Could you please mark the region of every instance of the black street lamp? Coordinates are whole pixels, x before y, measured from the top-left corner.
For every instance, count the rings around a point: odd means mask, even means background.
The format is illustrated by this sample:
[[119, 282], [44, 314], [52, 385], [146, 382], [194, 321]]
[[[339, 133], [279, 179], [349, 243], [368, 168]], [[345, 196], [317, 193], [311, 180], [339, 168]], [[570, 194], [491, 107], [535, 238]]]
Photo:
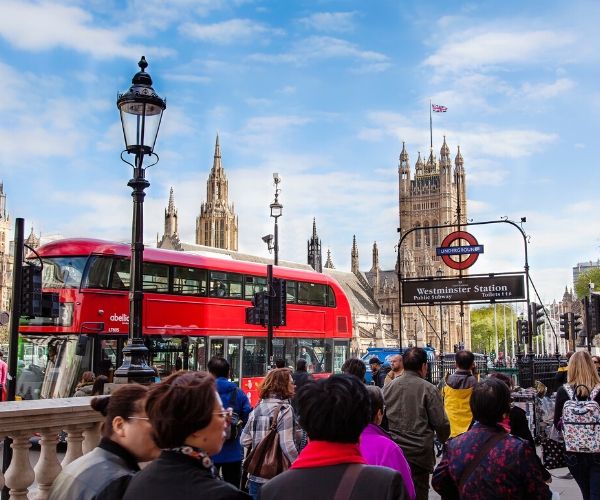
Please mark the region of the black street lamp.
[[[145, 169], [157, 163], [159, 157], [153, 152], [164, 109], [167, 101], [158, 96], [152, 87], [152, 78], [145, 71], [148, 64], [143, 56], [138, 64], [140, 71], [134, 75], [131, 86], [127, 92], [118, 95], [117, 102], [123, 130], [126, 148], [121, 154], [121, 159], [133, 167], [133, 177], [127, 184], [132, 188], [133, 208], [129, 300], [130, 301], [128, 345], [123, 349], [123, 363], [115, 372], [115, 380], [121, 383], [135, 382], [145, 384], [151, 383], [156, 373], [147, 363], [148, 350], [144, 344], [142, 333], [143, 291], [143, 204], [145, 195], [144, 191], [150, 184], [145, 178]], [[145, 167], [143, 165], [144, 155], [155, 156], [155, 162]], [[135, 164], [129, 162], [122, 157], [124, 153], [135, 154]]]
[[[439, 305], [440, 323], [440, 351], [443, 356], [444, 348], [444, 340], [443, 321], [443, 317], [442, 304], [440, 301]], [[436, 272], [438, 279], [442, 278], [444, 273], [442, 267], [439, 267], [437, 271]]]
[[280, 191], [278, 187], [281, 181], [281, 179], [277, 173], [273, 174], [275, 189], [275, 195], [274, 202], [270, 204], [270, 216], [274, 218], [274, 240], [273, 244], [274, 254], [274, 265], [278, 265], [278, 253], [279, 249], [278, 242], [278, 219], [282, 214], [283, 205], [279, 203], [278, 198]]

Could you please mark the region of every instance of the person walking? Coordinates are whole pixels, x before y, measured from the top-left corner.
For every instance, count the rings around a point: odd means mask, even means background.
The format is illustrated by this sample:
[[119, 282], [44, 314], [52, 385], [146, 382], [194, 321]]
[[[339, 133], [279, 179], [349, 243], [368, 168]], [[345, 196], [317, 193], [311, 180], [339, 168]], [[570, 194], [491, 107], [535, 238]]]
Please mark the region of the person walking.
[[600, 375], [600, 356], [598, 356], [594, 355], [593, 357], [592, 355], [592, 361], [599, 375]]
[[544, 480], [542, 468], [535, 457], [535, 451], [526, 441], [510, 435], [500, 424], [510, 411], [510, 392], [508, 386], [498, 378], [488, 378], [474, 387], [470, 402], [471, 409], [476, 422], [472, 429], [447, 442], [443, 458], [434, 471], [432, 482], [433, 489], [447, 500], [458, 500], [551, 499], [552, 493]]
[[146, 408], [157, 445], [162, 449], [160, 456], [134, 477], [125, 493], [124, 500], [162, 500], [166, 499], [189, 500], [200, 498], [215, 500], [249, 500], [249, 496], [227, 482], [217, 478], [210, 456], [220, 452], [232, 411], [224, 409], [216, 391], [214, 377], [206, 372], [180, 371], [172, 374], [161, 382], [150, 388]]
[[360, 438], [360, 450], [362, 455], [368, 464], [388, 467], [397, 471], [401, 474], [408, 496], [411, 500], [415, 500], [415, 490], [411, 475], [410, 468], [401, 449], [381, 427], [385, 409], [383, 395], [381, 389], [375, 386], [365, 386], [369, 395], [371, 412], [371, 421], [362, 432]]
[[384, 380], [384, 386], [388, 384], [395, 378], [400, 376], [404, 371], [402, 360], [402, 356], [399, 354], [393, 356], [390, 361], [391, 369], [387, 374]]
[[404, 374], [384, 387], [383, 392], [388, 422], [388, 430], [393, 440], [401, 447], [410, 467], [417, 500], [424, 500], [428, 499], [429, 477], [435, 464], [433, 445], [434, 431], [442, 444], [448, 439], [450, 432], [450, 424], [445, 413], [441, 396], [437, 388], [425, 379], [427, 371], [427, 353], [421, 348], [413, 347], [403, 353]]
[[[260, 387], [259, 392], [260, 401], [251, 413], [247, 422], [242, 432], [240, 442], [242, 446], [252, 449], [256, 447], [268, 433], [272, 423], [273, 418], [277, 413], [277, 422], [276, 426], [281, 450], [291, 464], [297, 459], [301, 436], [300, 428], [296, 426], [294, 413], [289, 399], [294, 396], [295, 388], [289, 368], [280, 368], [269, 371]], [[269, 479], [248, 474], [248, 490], [254, 499], [258, 499], [262, 487]]]
[[[557, 389], [554, 419], [554, 425], [564, 427], [567, 423], [563, 417], [565, 404], [570, 400], [575, 399], [580, 401], [590, 399], [600, 406], [600, 377], [587, 351], [577, 351], [569, 359], [567, 384]], [[565, 451], [565, 459], [570, 472], [575, 479], [582, 493], [584, 500], [600, 500], [600, 453], [593, 453]], [[587, 413], [599, 413], [599, 409], [590, 404]], [[565, 431], [565, 445], [569, 448], [569, 437]], [[580, 442], [576, 445], [589, 445], [589, 442]], [[598, 430], [592, 435], [598, 440]], [[590, 428], [597, 429], [599, 424], [596, 422], [595, 427]]]
[[294, 382], [296, 392], [307, 382], [312, 379], [312, 376], [308, 373], [307, 368], [306, 360], [300, 357], [296, 362], [296, 370], [292, 373], [292, 377]]
[[91, 400], [91, 407], [105, 417], [102, 427], [102, 438], [98, 446], [88, 453], [78, 458], [66, 466], [55, 480], [48, 496], [49, 500], [118, 500], [122, 498], [129, 482], [139, 470], [138, 462], [150, 461], [160, 453], [152, 438], [152, 428], [149, 424], [144, 407], [148, 393], [147, 387], [135, 384], [127, 384], [120, 387], [112, 393], [110, 397], [97, 397]]
[[5, 401], [6, 399], [7, 389], [6, 385], [8, 370], [8, 366], [4, 359], [4, 353], [0, 350], [0, 401]]
[[358, 446], [361, 433], [371, 420], [370, 403], [367, 388], [356, 376], [342, 374], [306, 383], [298, 392], [299, 421], [309, 436], [309, 442], [289, 470], [277, 476], [262, 487], [260, 500], [280, 500], [331, 499], [358, 500], [367, 498], [381, 500], [408, 500], [409, 496], [400, 473], [387, 467], [368, 466]]
[[456, 371], [448, 376], [442, 389], [444, 408], [450, 422], [451, 430], [450, 437], [454, 437], [467, 431], [471, 425], [473, 418], [469, 403], [473, 387], [478, 383], [477, 378], [472, 374], [475, 368], [474, 355], [469, 351], [463, 350], [455, 354]]
[[229, 362], [223, 357], [215, 356], [210, 359], [207, 366], [209, 372], [216, 378], [216, 385], [223, 407], [230, 408], [238, 417], [239, 426], [235, 428], [230, 427], [229, 438], [224, 443], [220, 452], [211, 457], [218, 473], [222, 475], [223, 479], [239, 489], [241, 482], [241, 465], [243, 457], [243, 449], [240, 443], [240, 436], [243, 423], [247, 422], [252, 408], [246, 394], [234, 383], [229, 380], [230, 372]]

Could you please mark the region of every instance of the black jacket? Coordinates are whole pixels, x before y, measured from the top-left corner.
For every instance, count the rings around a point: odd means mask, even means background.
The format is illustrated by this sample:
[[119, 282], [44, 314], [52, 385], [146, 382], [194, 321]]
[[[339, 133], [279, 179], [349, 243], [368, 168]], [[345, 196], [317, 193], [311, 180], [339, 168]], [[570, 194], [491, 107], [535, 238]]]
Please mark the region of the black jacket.
[[107, 438], [102, 438], [98, 447], [67, 465], [55, 480], [49, 494], [48, 500], [121, 500], [131, 478], [139, 469], [136, 459], [126, 449]]
[[[329, 500], [333, 499], [341, 479], [349, 464], [341, 464], [322, 467], [291, 469], [277, 476], [261, 487], [260, 500]], [[396, 471], [387, 467], [365, 466], [356, 481], [355, 486], [348, 500], [361, 500], [365, 499], [380, 500], [408, 500], [409, 496], [405, 488], [401, 475]]]
[[250, 500], [250, 496], [226, 482], [214, 477], [212, 470], [205, 468], [200, 460], [178, 453], [164, 450], [159, 457], [141, 471], [131, 482], [124, 496], [124, 500], [160, 500], [171, 499], [176, 500], [199, 499], [222, 500]]

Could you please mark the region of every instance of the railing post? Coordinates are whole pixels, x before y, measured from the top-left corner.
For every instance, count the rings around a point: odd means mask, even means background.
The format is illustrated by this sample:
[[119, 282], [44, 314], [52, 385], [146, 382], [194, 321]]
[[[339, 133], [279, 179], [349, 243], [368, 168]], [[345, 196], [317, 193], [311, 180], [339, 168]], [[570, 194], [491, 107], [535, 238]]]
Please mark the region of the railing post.
[[94, 449], [98, 444], [100, 440], [100, 427], [101, 423], [94, 423], [88, 428], [83, 432], [84, 438], [82, 448], [83, 454], [86, 454]]
[[15, 434], [10, 436], [13, 440], [11, 447], [13, 451], [13, 455], [10, 465], [5, 474], [5, 481], [6, 485], [10, 490], [10, 500], [28, 500], [28, 489], [35, 479], [35, 474], [29, 460], [29, 449], [31, 446], [29, 433], [22, 434]]
[[82, 446], [83, 438], [83, 430], [78, 425], [73, 427], [69, 427], [64, 430], [67, 432], [67, 451], [61, 465], [63, 468], [76, 459], [83, 455]]
[[41, 437], [40, 444], [41, 452], [37, 463], [34, 469], [36, 482], [38, 483], [39, 489], [36, 500], [47, 500], [49, 492], [55, 479], [61, 471], [61, 466], [58, 460], [56, 448], [57, 444], [57, 436], [61, 428], [49, 428], [40, 430]]

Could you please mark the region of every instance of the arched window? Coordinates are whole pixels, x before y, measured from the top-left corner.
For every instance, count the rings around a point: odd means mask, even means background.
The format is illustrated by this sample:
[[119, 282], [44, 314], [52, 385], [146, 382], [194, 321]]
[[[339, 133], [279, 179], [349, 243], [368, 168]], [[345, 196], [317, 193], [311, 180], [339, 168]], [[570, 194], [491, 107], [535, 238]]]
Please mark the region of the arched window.
[[[432, 231], [432, 241], [434, 246], [438, 246], [439, 244], [439, 232], [438, 228], [433, 228]], [[437, 226], [439, 224], [438, 223], [435, 219], [432, 223], [433, 226]]]
[[[428, 247], [431, 245], [430, 232], [430, 230], [428, 229], [424, 229], [424, 234], [425, 246]], [[429, 222], [427, 221], [424, 222], [424, 227], [425, 227], [429, 226]]]
[[418, 223], [414, 226], [418, 229], [415, 232], [415, 246], [416, 248], [420, 248], [421, 246], [421, 235], [422, 231], [419, 229], [421, 225]]

